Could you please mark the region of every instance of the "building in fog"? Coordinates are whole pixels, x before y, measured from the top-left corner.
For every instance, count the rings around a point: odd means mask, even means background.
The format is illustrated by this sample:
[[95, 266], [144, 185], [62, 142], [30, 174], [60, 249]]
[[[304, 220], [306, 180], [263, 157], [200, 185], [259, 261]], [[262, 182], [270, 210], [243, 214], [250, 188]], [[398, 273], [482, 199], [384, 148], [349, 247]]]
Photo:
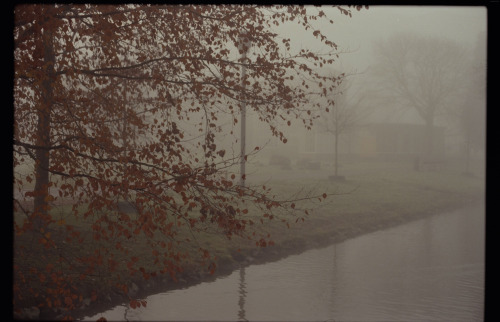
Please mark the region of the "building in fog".
[[[426, 130], [426, 125], [407, 122], [384, 122], [376, 121], [371, 123], [359, 124], [351, 127], [339, 136], [338, 154], [344, 157], [357, 158], [391, 160], [405, 160], [412, 161], [415, 157], [423, 155], [425, 150]], [[252, 119], [247, 126], [247, 151], [251, 151], [256, 145], [263, 149], [258, 158], [265, 162], [274, 156], [284, 156], [295, 162], [302, 160], [320, 161], [326, 163], [333, 163], [334, 157], [334, 136], [330, 133], [323, 131], [317, 125], [310, 130], [305, 129], [300, 123], [284, 128], [288, 143], [284, 144], [276, 138], [272, 137], [267, 125]], [[440, 159], [445, 153], [445, 127], [434, 126], [433, 156]]]
[[[426, 126], [421, 124], [397, 123], [372, 123], [354, 127], [349, 132], [343, 133], [340, 137], [338, 150], [339, 154], [348, 155], [352, 157], [357, 157], [374, 159], [395, 160], [411, 160], [415, 157], [423, 154], [425, 148], [426, 130]], [[328, 133], [324, 133], [314, 130], [304, 132], [304, 135], [298, 136], [298, 157], [308, 159], [322, 161], [332, 160], [334, 152], [334, 136]], [[443, 157], [445, 148], [445, 132], [443, 127], [434, 127], [433, 155], [436, 157]]]

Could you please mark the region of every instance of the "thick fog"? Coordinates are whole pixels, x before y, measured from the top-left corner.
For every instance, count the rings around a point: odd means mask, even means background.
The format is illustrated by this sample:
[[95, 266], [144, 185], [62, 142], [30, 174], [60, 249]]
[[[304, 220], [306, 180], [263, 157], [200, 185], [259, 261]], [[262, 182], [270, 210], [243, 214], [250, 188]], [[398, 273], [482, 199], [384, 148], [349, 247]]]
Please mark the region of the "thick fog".
[[[398, 136], [396, 127], [414, 126], [414, 132], [426, 132], [425, 127], [435, 128], [436, 144], [427, 153], [438, 153], [440, 158], [450, 157], [463, 158], [467, 154], [473, 153], [477, 157], [484, 156], [485, 150], [486, 94], [486, 7], [461, 7], [371, 6], [368, 10], [354, 11], [352, 17], [338, 15], [335, 11], [322, 8], [334, 21], [333, 25], [324, 26], [311, 24], [315, 28], [319, 28], [339, 46], [339, 58], [328, 70], [334, 74], [346, 73], [343, 86], [349, 89], [330, 99], [337, 102], [336, 107], [329, 106], [333, 113], [322, 113], [311, 131], [305, 130], [298, 123], [284, 129], [289, 142], [284, 145], [270, 137], [270, 133], [250, 114], [247, 125], [247, 146], [262, 146], [266, 143], [271, 146], [272, 154], [289, 155], [293, 159], [315, 158], [320, 154], [334, 157], [333, 136], [325, 127], [335, 113], [343, 113], [346, 120], [339, 135], [338, 152], [352, 155], [371, 154], [355, 143], [369, 126], [379, 128], [385, 125]], [[317, 47], [318, 52], [323, 50], [316, 39], [311, 39], [298, 27], [291, 23], [279, 27], [275, 31], [284, 38], [290, 37], [293, 51], [305, 47]], [[415, 147], [409, 147], [409, 143], [393, 143], [407, 146], [393, 152], [402, 156], [405, 151], [409, 158], [416, 154], [426, 153], [424, 143], [412, 143]], [[431, 140], [424, 138], [418, 139], [407, 133], [407, 140]], [[264, 151], [260, 155], [265, 159], [270, 156]], [[401, 84], [401, 78], [405, 79], [404, 90]], [[317, 9], [310, 7], [311, 12]], [[414, 135], [426, 136], [422, 133]]]
[[[173, 68], [166, 80], [158, 71], [158, 82], [134, 81], [142, 77], [120, 73], [86, 88], [86, 75], [105, 76], [99, 72], [109, 69], [131, 70], [137, 67], [109, 67], [83, 72], [81, 76], [63, 75], [59, 92], [67, 87], [85, 98], [79, 105], [63, 104], [69, 114], [82, 112], [85, 123], [72, 115], [79, 132], [88, 135], [80, 146], [89, 155], [67, 148], [76, 159], [52, 158], [50, 162], [68, 164], [68, 170], [49, 163], [48, 153], [35, 154], [31, 151], [51, 150], [51, 158], [66, 147], [61, 142], [81, 140], [61, 127], [61, 140], [56, 134], [51, 146], [30, 144], [30, 138], [16, 138], [35, 127], [36, 108], [29, 95], [23, 95], [27, 118], [20, 118], [15, 132], [18, 158], [14, 198], [20, 208], [14, 214], [19, 251], [16, 262], [26, 271], [40, 276], [39, 290], [53, 290], [43, 284], [55, 266], [40, 259], [38, 270], [30, 268], [38, 248], [30, 249], [34, 239], [21, 233], [30, 232], [28, 210], [38, 202], [55, 216], [49, 232], [40, 229], [40, 247], [47, 247], [52, 232], [60, 231], [61, 248], [71, 254], [73, 250], [62, 237], [79, 235], [79, 228], [92, 241], [87, 244], [103, 264], [101, 250], [129, 253], [133, 261], [108, 260], [109, 271], [127, 266], [131, 274], [142, 272], [145, 282], [118, 274], [118, 284], [131, 302], [124, 305], [107, 295], [64, 295], [66, 304], [78, 299], [84, 316], [92, 301], [101, 305], [90, 319], [175, 320], [366, 320], [373, 319], [431, 320], [445, 316], [464, 321], [480, 320], [484, 306], [484, 209], [486, 140], [487, 8], [478, 6], [374, 6], [352, 11], [351, 17], [331, 8], [306, 7], [311, 16], [322, 10], [334, 24], [323, 25], [313, 18], [306, 29], [291, 20], [275, 27], [278, 60], [259, 54], [270, 50], [248, 42], [248, 49], [237, 45], [247, 34], [221, 40], [228, 71], [206, 65], [193, 77], [195, 64]], [[146, 273], [151, 262], [158, 263], [160, 257], [165, 265], [163, 282], [170, 290], [138, 303], [135, 298], [150, 296], [159, 275]], [[332, 50], [311, 35], [316, 29], [337, 45], [335, 61], [330, 65], [317, 57], [330, 57]], [[267, 59], [280, 68], [268, 74], [255, 67]], [[140, 55], [126, 52], [114, 56], [120, 63], [138, 60]], [[281, 67], [285, 60], [305, 58], [307, 66]], [[147, 64], [171, 60], [162, 48]], [[200, 48], [210, 49], [202, 61], [218, 60], [210, 45], [200, 42]], [[24, 286], [16, 290], [21, 296], [32, 284], [20, 274]], [[22, 307], [24, 313], [34, 311], [35, 319], [41, 316], [39, 308]], [[164, 258], [147, 243], [139, 238], [165, 249]], [[95, 135], [114, 148], [102, 150]], [[108, 276], [99, 272], [99, 279], [89, 279], [92, 287]], [[41, 184], [36, 171], [46, 174], [47, 184]], [[322, 81], [337, 84], [329, 94]], [[301, 56], [301, 48], [310, 48], [315, 54]], [[310, 75], [302, 71], [317, 64], [322, 61]], [[100, 119], [94, 107], [109, 112]], [[38, 133], [57, 131], [41, 125]], [[66, 260], [57, 249], [49, 255]], [[82, 57], [99, 53], [86, 48]], [[46, 169], [37, 158], [39, 154], [48, 164]], [[204, 91], [203, 82], [216, 89]], [[117, 104], [124, 115], [114, 114]], [[50, 97], [48, 105], [59, 103]], [[195, 51], [187, 44], [185, 52]]]

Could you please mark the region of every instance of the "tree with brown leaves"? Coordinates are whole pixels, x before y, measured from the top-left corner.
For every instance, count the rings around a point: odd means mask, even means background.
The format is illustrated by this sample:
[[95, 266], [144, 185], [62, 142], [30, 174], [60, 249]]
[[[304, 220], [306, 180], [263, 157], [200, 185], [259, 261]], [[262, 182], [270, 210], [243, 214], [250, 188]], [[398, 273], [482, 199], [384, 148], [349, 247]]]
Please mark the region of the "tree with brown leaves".
[[[232, 127], [237, 125], [241, 103], [258, 114], [260, 121], [268, 124], [275, 136], [287, 142], [279, 127], [297, 118], [310, 128], [322, 107], [307, 100], [312, 90], [324, 96], [335, 90], [334, 82], [318, 73], [318, 68], [332, 63], [336, 57], [337, 46], [310, 23], [316, 19], [332, 23], [323, 10], [296, 6], [221, 6], [87, 5], [56, 5], [20, 5], [15, 8], [14, 41], [15, 76], [14, 83], [14, 209], [15, 216], [14, 309], [30, 297], [38, 307], [74, 309], [81, 303], [85, 292], [82, 286], [91, 279], [114, 284], [126, 293], [127, 288], [116, 275], [119, 267], [126, 267], [130, 274], [140, 273], [146, 278], [163, 274], [174, 275], [182, 269], [181, 260], [188, 255], [180, 250], [179, 245], [193, 239], [182, 235], [186, 228], [194, 235], [206, 229], [214, 229], [230, 238], [234, 235], [244, 236], [246, 228], [254, 223], [248, 209], [249, 203], [262, 211], [261, 218], [270, 218], [273, 210], [290, 207], [291, 200], [277, 201], [267, 191], [235, 184], [236, 174], [226, 177], [223, 172], [239, 162], [239, 155], [232, 155], [215, 140], [226, 129], [222, 124], [228, 120]], [[331, 50], [319, 54], [307, 48], [292, 53], [289, 39], [281, 39], [271, 28], [286, 23], [297, 23]], [[130, 255], [130, 246], [142, 243], [154, 259], [145, 266], [138, 257]], [[199, 246], [200, 255], [208, 261], [212, 258], [206, 248]], [[351, 15], [351, 9], [338, 7], [341, 14]], [[266, 240], [258, 236], [258, 245], [266, 245]], [[91, 298], [96, 300], [96, 293], [92, 289]]]

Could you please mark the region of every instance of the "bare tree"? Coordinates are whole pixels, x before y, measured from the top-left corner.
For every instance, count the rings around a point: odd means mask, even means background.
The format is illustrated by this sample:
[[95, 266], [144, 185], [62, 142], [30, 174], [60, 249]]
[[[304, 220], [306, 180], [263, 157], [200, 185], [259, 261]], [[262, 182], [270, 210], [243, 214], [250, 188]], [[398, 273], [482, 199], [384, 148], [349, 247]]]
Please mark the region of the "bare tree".
[[470, 163], [471, 155], [474, 150], [479, 151], [484, 151], [485, 144], [486, 112], [486, 54], [486, 36], [484, 32], [478, 35], [474, 49], [471, 58], [472, 62], [468, 68], [469, 76], [466, 80], [468, 83], [467, 91], [464, 91], [456, 110], [458, 119], [458, 125], [462, 138], [462, 148], [464, 159], [464, 174], [471, 174]]
[[362, 104], [365, 100], [366, 96], [359, 93], [359, 91], [354, 92], [352, 88], [352, 81], [347, 77], [352, 77], [352, 75], [343, 78], [335, 93], [327, 98], [325, 104], [327, 106], [321, 114], [321, 118], [318, 123], [321, 129], [326, 132], [332, 134], [334, 142], [334, 176], [338, 178], [338, 158], [339, 140], [342, 134], [343, 135], [348, 131], [363, 118], [366, 116], [369, 111], [366, 107], [367, 106]]
[[465, 74], [463, 67], [465, 59], [465, 48], [450, 40], [438, 38], [427, 38], [412, 34], [398, 34], [386, 40], [375, 43], [374, 52], [377, 61], [372, 70], [375, 85], [382, 95], [386, 97], [390, 103], [416, 111], [425, 123], [426, 127], [426, 134], [424, 152], [427, 157], [434, 153], [433, 140], [434, 127], [436, 118], [445, 114], [455, 95], [461, 91]]

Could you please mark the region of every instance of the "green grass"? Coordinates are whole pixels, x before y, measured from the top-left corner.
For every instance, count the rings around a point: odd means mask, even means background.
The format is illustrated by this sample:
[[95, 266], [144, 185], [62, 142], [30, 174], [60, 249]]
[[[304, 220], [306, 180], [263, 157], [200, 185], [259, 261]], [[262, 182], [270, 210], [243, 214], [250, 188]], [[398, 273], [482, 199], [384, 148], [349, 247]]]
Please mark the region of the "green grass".
[[273, 176], [266, 185], [274, 188], [279, 195], [289, 194], [302, 187], [313, 190], [318, 194], [325, 192], [331, 195], [325, 201], [312, 205], [315, 209], [306, 219], [304, 223], [294, 224], [290, 230], [292, 234], [286, 232], [276, 223], [269, 225], [272, 234], [278, 243], [294, 238], [307, 239], [318, 239], [322, 236], [338, 235], [339, 239], [375, 229], [385, 227], [442, 211], [476, 201], [485, 194], [483, 165], [478, 163], [475, 178], [461, 175], [461, 165], [453, 162], [441, 171], [414, 171], [411, 163], [379, 162], [351, 162], [340, 168], [340, 174], [346, 177], [346, 182], [333, 182], [327, 178], [334, 169], [311, 170], [298, 174], [293, 170], [282, 170], [278, 167], [266, 167], [254, 170], [259, 177]]
[[[476, 176], [462, 176], [460, 164], [451, 164], [442, 171], [414, 171], [411, 164], [387, 162], [344, 162], [339, 174], [346, 177], [346, 182], [332, 182], [327, 176], [333, 173], [333, 169], [325, 167], [320, 170], [283, 170], [276, 166], [248, 166], [248, 175], [247, 185], [259, 187], [266, 184], [280, 199], [292, 196], [301, 197], [296, 191], [310, 192], [320, 195], [325, 192], [329, 196], [320, 202], [315, 199], [309, 202], [297, 203], [297, 208], [312, 208], [308, 217], [301, 211], [276, 214], [276, 219], [261, 223], [257, 220], [262, 214], [249, 205], [247, 218], [253, 218], [256, 224], [248, 227], [250, 236], [254, 231], [258, 236], [270, 234], [276, 245], [263, 249], [257, 248], [254, 241], [236, 237], [228, 240], [216, 230], [194, 233], [185, 226], [181, 226], [177, 236], [179, 240], [192, 239], [191, 243], [182, 242], [176, 246], [177, 250], [192, 254], [182, 262], [187, 271], [199, 270], [202, 275], [207, 273], [207, 266], [199, 267], [198, 252], [199, 246], [208, 249], [216, 258], [219, 268], [235, 267], [243, 259], [249, 256], [256, 257], [272, 250], [278, 256], [328, 242], [338, 241], [364, 233], [434, 214], [477, 201], [484, 195], [484, 172], [481, 163], [477, 165]], [[145, 240], [137, 239], [133, 244], [125, 245], [129, 250], [129, 256], [136, 256], [140, 259], [137, 266], [150, 268], [153, 257], [149, 246]], [[53, 210], [53, 217], [65, 219], [67, 223], [76, 224], [85, 229], [90, 223], [82, 219], [78, 221], [66, 215], [71, 207], [67, 205]], [[100, 285], [102, 294], [111, 291], [105, 287], [113, 283], [99, 283], [110, 277], [103, 275], [102, 280], [94, 279], [95, 284], [85, 285], [89, 290]], [[35, 258], [23, 260], [30, 261], [29, 265], [42, 269], [46, 263]], [[89, 243], [74, 252], [92, 252], [93, 244]], [[126, 268], [123, 263], [118, 269], [122, 277], [127, 276]], [[17, 245], [29, 245], [30, 239], [26, 238], [17, 241]], [[290, 227], [279, 220], [288, 219]], [[305, 221], [294, 222], [300, 217], [304, 217]], [[20, 220], [21, 215], [15, 214], [16, 220]], [[114, 252], [110, 243], [109, 251]], [[137, 282], [137, 276], [132, 278]], [[130, 281], [120, 280], [126, 283]]]

